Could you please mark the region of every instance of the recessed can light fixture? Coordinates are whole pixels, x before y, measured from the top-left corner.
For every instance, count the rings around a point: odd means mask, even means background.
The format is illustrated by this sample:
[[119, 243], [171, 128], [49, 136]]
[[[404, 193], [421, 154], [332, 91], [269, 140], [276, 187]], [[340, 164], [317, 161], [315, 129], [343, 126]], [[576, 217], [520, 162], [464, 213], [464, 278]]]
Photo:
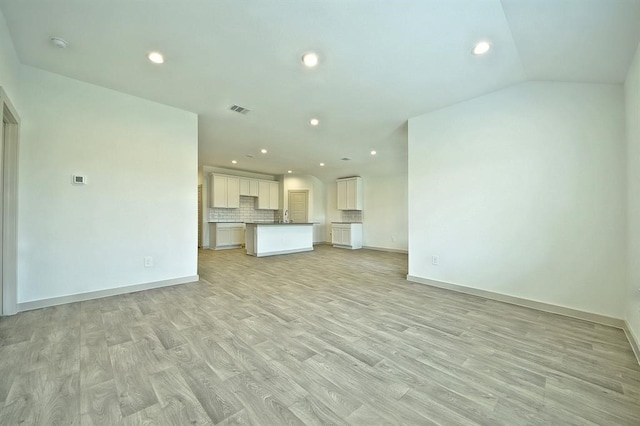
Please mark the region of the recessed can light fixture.
[[148, 59], [152, 62], [157, 64], [161, 64], [164, 63], [164, 58], [162, 54], [158, 52], [152, 52], [148, 54]]
[[317, 118], [313, 118], [309, 120], [310, 125], [315, 126], [317, 126], [319, 124], [319, 120]]
[[235, 160], [230, 161], [233, 163], [231, 164], [237, 164], [237, 161]]
[[292, 170], [288, 170], [287, 173], [289, 174], [293, 173]]
[[68, 42], [65, 40], [61, 38], [57, 37], [52, 37], [50, 40], [50, 41], [55, 47], [63, 49], [68, 47]]
[[266, 154], [268, 152], [267, 149], [261, 149], [261, 153], [264, 154]]
[[489, 42], [485, 41], [481, 41], [476, 44], [472, 50], [473, 55], [482, 55], [486, 53], [491, 49], [491, 45]]
[[314, 52], [307, 52], [309, 53], [305, 53], [302, 57], [302, 61], [304, 65], [311, 68], [317, 66], [319, 61], [319, 59], [318, 55]]
[[371, 152], [372, 157], [373, 155], [374, 157], [377, 153], [377, 151], [373, 150]]
[[321, 162], [319, 165], [322, 167], [326, 166], [325, 165], [325, 163]]

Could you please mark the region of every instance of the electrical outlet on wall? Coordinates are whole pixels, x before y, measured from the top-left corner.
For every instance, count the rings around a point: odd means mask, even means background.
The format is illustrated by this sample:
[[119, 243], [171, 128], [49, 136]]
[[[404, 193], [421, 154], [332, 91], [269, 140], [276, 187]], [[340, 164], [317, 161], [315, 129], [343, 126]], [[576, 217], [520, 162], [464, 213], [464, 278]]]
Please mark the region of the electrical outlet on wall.
[[144, 259], [144, 267], [146, 268], [153, 267], [154, 263], [153, 262], [153, 257], [149, 256], [146, 256]]
[[439, 256], [435, 255], [433, 255], [432, 258], [432, 264], [436, 266], [440, 265], [439, 264]]

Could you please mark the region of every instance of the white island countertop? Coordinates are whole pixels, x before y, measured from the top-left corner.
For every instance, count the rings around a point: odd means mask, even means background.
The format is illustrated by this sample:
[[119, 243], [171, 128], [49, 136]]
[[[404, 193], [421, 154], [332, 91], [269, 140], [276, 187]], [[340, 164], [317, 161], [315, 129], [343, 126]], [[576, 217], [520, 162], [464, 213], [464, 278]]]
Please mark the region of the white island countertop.
[[248, 254], [258, 257], [303, 252], [313, 250], [313, 223], [302, 223], [254, 222], [256, 223], [246, 222], [245, 245]]

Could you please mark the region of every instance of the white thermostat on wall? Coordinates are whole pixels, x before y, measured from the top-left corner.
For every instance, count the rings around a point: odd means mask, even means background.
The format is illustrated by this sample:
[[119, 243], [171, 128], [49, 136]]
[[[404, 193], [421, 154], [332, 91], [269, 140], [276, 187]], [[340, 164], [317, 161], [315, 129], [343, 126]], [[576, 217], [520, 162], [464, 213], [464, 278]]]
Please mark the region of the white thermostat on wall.
[[72, 178], [72, 183], [80, 185], [88, 183], [87, 182], [87, 177], [82, 175], [73, 175]]

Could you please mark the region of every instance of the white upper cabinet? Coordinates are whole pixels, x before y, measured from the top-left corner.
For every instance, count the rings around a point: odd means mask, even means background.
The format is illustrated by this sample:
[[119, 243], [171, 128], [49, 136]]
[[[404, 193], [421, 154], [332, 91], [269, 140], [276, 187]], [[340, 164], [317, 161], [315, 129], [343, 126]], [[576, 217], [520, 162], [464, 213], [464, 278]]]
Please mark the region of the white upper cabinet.
[[351, 177], [349, 178], [337, 179], [337, 210], [362, 210], [362, 201], [363, 197], [362, 182], [362, 177]]
[[246, 196], [259, 197], [259, 180], [250, 178], [239, 178], [240, 192], [240, 196]]
[[216, 208], [239, 208], [240, 186], [240, 179], [236, 177], [212, 174], [211, 175], [211, 183], [210, 187], [211, 191], [210, 198], [210, 206]]
[[279, 210], [279, 182], [226, 175], [211, 173], [210, 196], [210, 207], [217, 208], [239, 208], [240, 202], [240, 196], [246, 196], [257, 197], [256, 205], [256, 209]]
[[249, 182], [249, 196], [256, 197], [259, 195], [259, 181], [254, 179], [250, 179]]
[[269, 209], [274, 210], [280, 209], [279, 208], [279, 183], [277, 182], [270, 182], [269, 197]]
[[240, 196], [250, 196], [250, 184], [251, 180], [247, 178], [240, 178], [239, 181], [239, 192]]
[[279, 209], [279, 182], [275, 181], [258, 181], [258, 192], [257, 209], [275, 210]]
[[257, 203], [257, 209], [269, 209], [270, 194], [269, 193], [270, 186], [268, 181], [259, 181], [259, 189]]

